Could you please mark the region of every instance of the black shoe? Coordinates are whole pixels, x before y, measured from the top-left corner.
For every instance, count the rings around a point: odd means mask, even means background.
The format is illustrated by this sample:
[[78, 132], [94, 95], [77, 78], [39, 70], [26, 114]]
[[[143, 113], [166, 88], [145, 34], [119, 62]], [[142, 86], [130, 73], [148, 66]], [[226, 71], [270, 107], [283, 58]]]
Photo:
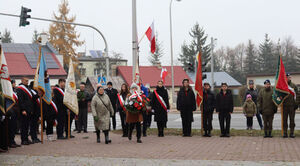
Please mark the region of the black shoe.
[[42, 142], [38, 139], [35, 139], [34, 138], [33, 143], [39, 143]]
[[14, 144], [12, 144], [8, 146], [10, 147], [8, 148], [14, 148], [18, 147]]
[[70, 138], [75, 138], [75, 136], [71, 135], [70, 134]]
[[80, 129], [78, 132], [77, 130], [77, 133], [81, 133]]
[[57, 138], [57, 139], [62, 140], [66, 139], [66, 137], [60, 136], [58, 137]]
[[29, 140], [27, 141], [29, 144], [33, 144], [35, 143]]
[[132, 140], [132, 135], [129, 134], [128, 137], [129, 140]]
[[73, 130], [74, 132], [78, 130], [76, 129]]
[[290, 137], [289, 135], [290, 138], [295, 138], [295, 137], [294, 133], [290, 133]]
[[8, 151], [8, 150], [0, 148], [0, 153], [4, 153]]
[[96, 131], [97, 140], [97, 144], [98, 143], [102, 142], [100, 140], [100, 131]]
[[12, 145], [15, 145], [17, 147], [21, 147], [21, 145], [15, 143]]
[[284, 133], [283, 138], [288, 138], [288, 137], [287, 133]]
[[225, 134], [221, 134], [220, 137], [226, 137], [226, 135]]
[[208, 130], [207, 137], [211, 137], [211, 132], [209, 131]]
[[267, 131], [263, 132], [265, 133], [264, 138], [268, 138], [268, 132]]
[[273, 137], [271, 133], [273, 132], [269, 131], [269, 133], [268, 137], [271, 138]]
[[30, 145], [28, 141], [22, 141], [21, 144], [24, 145]]
[[147, 137], [147, 134], [145, 133], [143, 133], [143, 137]]
[[137, 143], [141, 143], [143, 142], [139, 139], [138, 138]]
[[230, 137], [230, 134], [226, 134], [225, 137]]
[[88, 131], [86, 130], [84, 130], [84, 133], [88, 133]]

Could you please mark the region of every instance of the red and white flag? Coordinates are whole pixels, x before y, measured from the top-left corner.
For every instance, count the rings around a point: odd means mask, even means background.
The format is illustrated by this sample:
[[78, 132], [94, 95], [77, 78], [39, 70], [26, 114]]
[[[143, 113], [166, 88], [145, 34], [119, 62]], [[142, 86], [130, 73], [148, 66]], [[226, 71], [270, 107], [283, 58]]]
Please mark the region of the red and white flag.
[[168, 74], [168, 72], [166, 68], [162, 68], [160, 77], [161, 77], [162, 80], [165, 84], [165, 79]]
[[155, 33], [154, 26], [154, 22], [152, 22], [151, 26], [147, 29], [146, 33], [145, 33], [151, 44], [151, 52], [153, 55], [156, 49], [155, 42]]

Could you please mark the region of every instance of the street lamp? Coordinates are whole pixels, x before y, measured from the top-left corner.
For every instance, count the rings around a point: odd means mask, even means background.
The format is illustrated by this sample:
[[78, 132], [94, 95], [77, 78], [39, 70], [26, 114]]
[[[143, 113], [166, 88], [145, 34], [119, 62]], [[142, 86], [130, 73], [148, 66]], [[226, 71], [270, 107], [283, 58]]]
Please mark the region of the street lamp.
[[[172, 96], [172, 100], [174, 104], [174, 95], [175, 97], [174, 92], [174, 74], [173, 59], [173, 46], [172, 31], [172, 11], [171, 9], [173, 0], [170, 0], [169, 10], [170, 26], [170, 41], [171, 57], [171, 69], [172, 85], [172, 91], [171, 89]], [[179, 2], [180, 1], [182, 0], [175, 0]]]
[[217, 41], [217, 39], [212, 37], [211, 38], [211, 89], [213, 92], [214, 88], [214, 59], [213, 50], [215, 46], [215, 43], [213, 42]]

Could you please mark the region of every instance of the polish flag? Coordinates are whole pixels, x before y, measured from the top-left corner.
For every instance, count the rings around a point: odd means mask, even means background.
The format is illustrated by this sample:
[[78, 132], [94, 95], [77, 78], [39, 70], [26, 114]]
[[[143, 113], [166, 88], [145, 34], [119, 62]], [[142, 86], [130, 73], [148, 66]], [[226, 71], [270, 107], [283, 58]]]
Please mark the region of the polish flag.
[[145, 33], [151, 44], [151, 52], [153, 55], [156, 49], [155, 44], [155, 33], [154, 26], [154, 22], [152, 22], [151, 26], [147, 29], [146, 33]]
[[165, 83], [165, 79], [168, 74], [168, 73], [166, 68], [162, 68], [161, 73], [161, 75], [160, 76], [164, 83]]

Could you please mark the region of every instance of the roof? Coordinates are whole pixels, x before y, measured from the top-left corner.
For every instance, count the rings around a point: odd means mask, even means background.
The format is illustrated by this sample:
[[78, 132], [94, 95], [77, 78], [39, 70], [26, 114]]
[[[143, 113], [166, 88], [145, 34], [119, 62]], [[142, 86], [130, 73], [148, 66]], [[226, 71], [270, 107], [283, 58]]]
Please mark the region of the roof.
[[[161, 72], [161, 68], [159, 68], [156, 66], [140, 66], [139, 68], [140, 72], [140, 76], [143, 84], [147, 84], [149, 83], [151, 87], [155, 87], [157, 85], [157, 81], [162, 79], [160, 77]], [[189, 79], [191, 84], [193, 84], [192, 80], [183, 69], [181, 66], [174, 66], [174, 86], [182, 86], [182, 80], [186, 78]], [[132, 66], [118, 66], [117, 69], [118, 75], [119, 75], [123, 78], [126, 83], [130, 85], [132, 82]], [[172, 86], [171, 73], [171, 66], [162, 66], [162, 68], [166, 68], [168, 72], [164, 85], [167, 87], [171, 87]]]
[[[228, 74], [229, 73], [223, 72], [214, 72], [214, 78], [215, 86], [221, 86], [222, 81], [223, 82], [225, 82], [229, 85], [227, 86], [242, 86], [242, 84], [240, 83]], [[207, 78], [203, 80], [203, 83], [207, 82], [211, 84], [211, 72], [204, 72], [202, 73], [207, 75]], [[195, 74], [193, 73], [189, 73], [190, 77], [194, 80], [195, 80]]]
[[[274, 76], [277, 74], [275, 73], [259, 73], [255, 74], [248, 74], [247, 77], [259, 77], [270, 76]], [[300, 72], [286, 72], [289, 73], [292, 75], [300, 75]]]
[[[7, 64], [9, 71], [11, 77], [17, 77], [26, 76], [33, 77], [35, 73], [36, 69], [36, 65], [38, 58], [38, 46], [39, 45], [30, 43], [31, 44], [13, 43], [3, 43], [2, 45], [5, 57], [6, 57]], [[60, 63], [56, 56], [58, 54], [57, 53], [53, 47], [48, 43], [46, 44], [48, 45], [42, 46], [42, 47], [47, 65], [48, 69], [48, 72], [51, 79], [51, 76], [66, 76], [67, 74]]]

